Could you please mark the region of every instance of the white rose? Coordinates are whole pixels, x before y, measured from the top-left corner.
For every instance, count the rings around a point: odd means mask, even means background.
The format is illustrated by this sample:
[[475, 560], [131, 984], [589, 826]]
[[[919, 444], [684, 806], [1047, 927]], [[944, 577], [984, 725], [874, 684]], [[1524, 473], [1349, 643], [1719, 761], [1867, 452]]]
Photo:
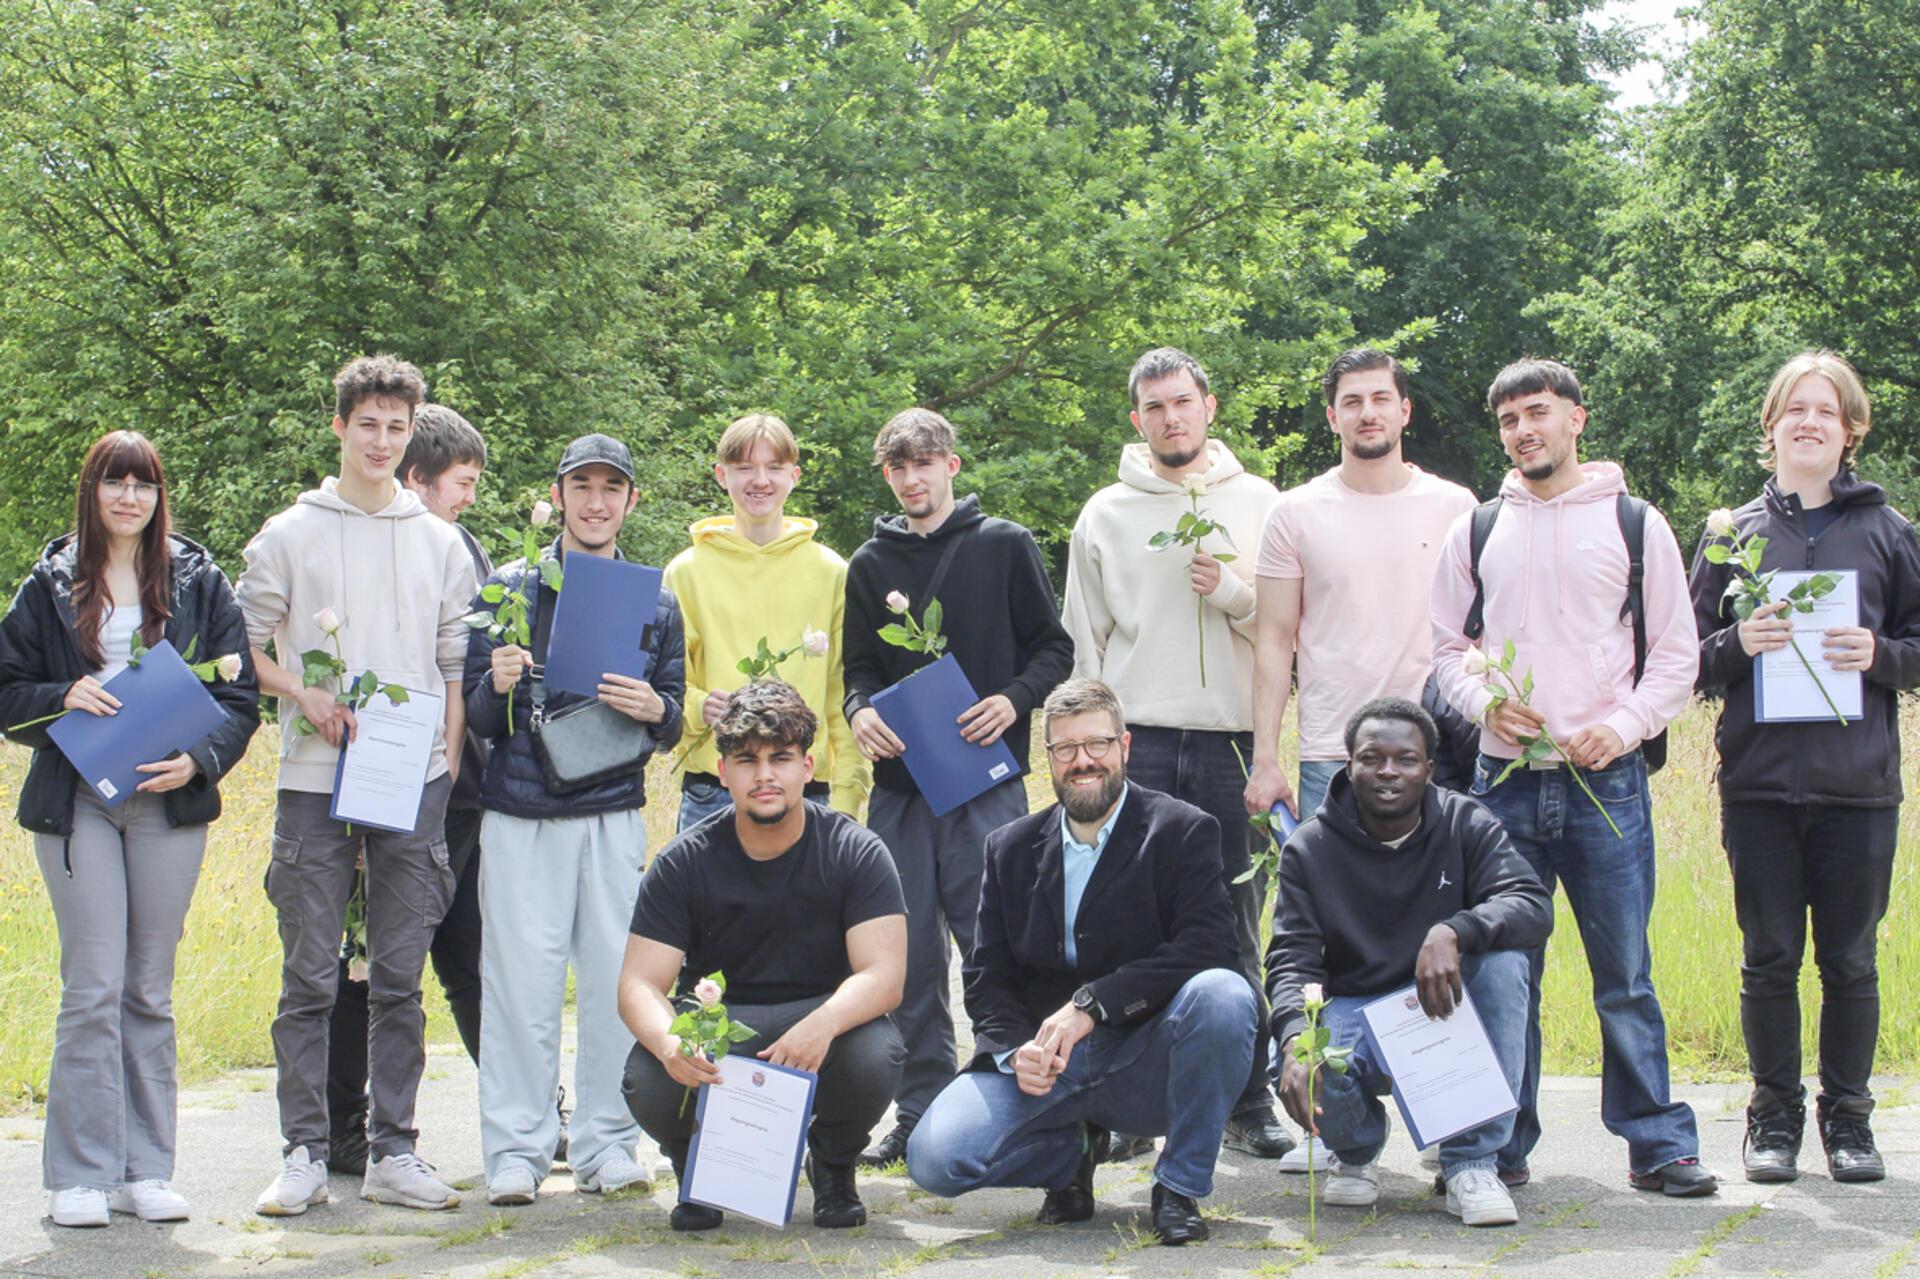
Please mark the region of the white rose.
[[1706, 526], [1709, 533], [1716, 537], [1729, 538], [1735, 534], [1735, 527], [1733, 514], [1729, 508], [1717, 508], [1707, 517]]
[[369, 976], [367, 959], [363, 957], [355, 957], [349, 961], [347, 977], [351, 981], [361, 983], [367, 982]]
[[703, 979], [696, 984], [694, 991], [695, 998], [704, 1006], [711, 1006], [720, 1002], [723, 992], [718, 983], [710, 979]]
[[1466, 674], [1473, 676], [1484, 675], [1490, 669], [1490, 660], [1483, 649], [1475, 647], [1467, 650], [1463, 660], [1463, 668]]
[[553, 507], [549, 501], [542, 499], [535, 502], [531, 511], [531, 524], [536, 527], [544, 527], [550, 523], [553, 513]]
[[823, 631], [815, 629], [810, 629], [803, 632], [803, 644], [805, 652], [810, 656], [818, 658], [824, 657], [828, 654], [830, 645], [828, 635]]
[[909, 606], [908, 598], [901, 591], [895, 590], [888, 593], [885, 600], [885, 605], [888, 611], [897, 615], [903, 615], [907, 613]]
[[313, 614], [313, 621], [324, 633], [331, 634], [340, 629], [341, 624], [334, 609], [330, 607], [325, 607]]
[[1195, 473], [1190, 473], [1184, 477], [1181, 486], [1181, 491], [1186, 495], [1193, 497], [1200, 497], [1206, 494], [1206, 481], [1203, 475]]
[[216, 673], [221, 680], [228, 682], [236, 681], [242, 673], [243, 664], [241, 656], [237, 653], [226, 655], [220, 658], [216, 665]]
[[1324, 995], [1322, 983], [1307, 983], [1302, 986], [1301, 993], [1304, 1004], [1309, 1007], [1316, 1007], [1324, 1004]]

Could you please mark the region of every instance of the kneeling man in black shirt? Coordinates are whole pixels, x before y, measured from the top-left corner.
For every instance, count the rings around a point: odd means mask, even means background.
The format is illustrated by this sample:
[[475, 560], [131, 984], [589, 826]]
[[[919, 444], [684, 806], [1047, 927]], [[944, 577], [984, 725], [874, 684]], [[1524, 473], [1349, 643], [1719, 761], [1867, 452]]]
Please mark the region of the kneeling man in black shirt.
[[1236, 934], [1222, 869], [1219, 827], [1212, 816], [1176, 798], [1126, 782], [1129, 741], [1117, 696], [1098, 680], [1073, 680], [1055, 689], [1044, 705], [1046, 742], [1058, 804], [1005, 825], [988, 836], [975, 944], [965, 966], [965, 997], [976, 1040], [972, 1065], [939, 1094], [908, 1138], [908, 1173], [922, 1188], [946, 1197], [989, 1186], [1033, 1186], [1049, 1191], [1038, 1218], [1045, 1225], [1084, 1220], [1094, 1215], [1093, 1172], [1113, 1131], [1167, 1137], [1153, 1174], [1152, 1225], [1162, 1243], [1176, 1245], [1208, 1237], [1195, 1200], [1210, 1193], [1222, 1132], [1250, 1070], [1258, 1015], [1252, 989], [1236, 968]]
[[[1335, 1157], [1322, 1193], [1326, 1203], [1366, 1208], [1379, 1198], [1378, 1155], [1386, 1140], [1389, 1118], [1379, 1098], [1392, 1086], [1364, 1028], [1363, 1005], [1411, 984], [1428, 1018], [1450, 1018], [1466, 991], [1508, 1081], [1517, 1092], [1525, 1062], [1530, 973], [1527, 949], [1544, 944], [1554, 923], [1551, 898], [1500, 825], [1475, 799], [1430, 784], [1438, 730], [1425, 709], [1402, 698], [1380, 698], [1361, 706], [1346, 725], [1347, 766], [1335, 774], [1318, 814], [1301, 823], [1282, 849], [1267, 976], [1274, 1042], [1284, 1047], [1280, 1097], [1290, 1116], [1329, 1146]], [[1518, 1215], [1494, 1164], [1515, 1123], [1512, 1113], [1438, 1143], [1449, 1211], [1473, 1227], [1512, 1224]], [[1304, 1004], [1325, 988], [1321, 1020], [1332, 1046], [1353, 1048], [1345, 1074], [1321, 1070], [1308, 1096], [1308, 1069], [1293, 1055], [1294, 1041], [1305, 1028]]]
[[[793, 687], [771, 680], [741, 688], [714, 727], [721, 781], [735, 806], [687, 829], [663, 849], [642, 878], [620, 984], [620, 1012], [636, 1040], [623, 1086], [630, 1109], [645, 1132], [661, 1144], [682, 1179], [695, 1118], [685, 1090], [719, 1080], [717, 1068], [705, 1058], [681, 1055], [670, 990], [686, 1005], [701, 977], [724, 973], [729, 1017], [758, 1032], [734, 1051], [819, 1074], [806, 1163], [816, 1227], [860, 1226], [868, 1220], [855, 1185], [855, 1162], [894, 1096], [906, 1050], [887, 1013], [901, 1001], [907, 951], [904, 898], [891, 858], [878, 837], [830, 808], [802, 799], [812, 775], [816, 717]], [[722, 1212], [680, 1202], [669, 1221], [674, 1230], [707, 1230], [722, 1224]]]

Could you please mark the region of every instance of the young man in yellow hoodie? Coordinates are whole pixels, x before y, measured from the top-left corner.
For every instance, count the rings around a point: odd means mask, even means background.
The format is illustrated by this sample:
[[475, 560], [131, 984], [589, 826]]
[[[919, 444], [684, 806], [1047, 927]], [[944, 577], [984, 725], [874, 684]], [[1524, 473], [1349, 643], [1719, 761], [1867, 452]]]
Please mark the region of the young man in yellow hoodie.
[[[845, 689], [838, 640], [842, 630], [847, 561], [814, 539], [815, 521], [785, 515], [783, 506], [801, 475], [796, 439], [781, 418], [755, 413], [732, 422], [718, 441], [714, 475], [731, 500], [732, 514], [699, 520], [689, 528], [693, 544], [669, 562], [663, 582], [681, 604], [685, 629], [688, 735], [679, 830], [732, 807], [719, 781], [712, 725], [724, 714], [731, 693], [748, 681], [738, 664], [757, 655], [763, 642], [773, 654], [794, 650], [772, 673], [794, 687], [822, 721], [824, 739], [817, 757], [816, 781], [808, 783], [807, 796], [856, 817], [871, 785], [871, 768], [855, 745], [842, 709]], [[807, 636], [823, 634], [831, 645], [821, 658], [808, 651]]]

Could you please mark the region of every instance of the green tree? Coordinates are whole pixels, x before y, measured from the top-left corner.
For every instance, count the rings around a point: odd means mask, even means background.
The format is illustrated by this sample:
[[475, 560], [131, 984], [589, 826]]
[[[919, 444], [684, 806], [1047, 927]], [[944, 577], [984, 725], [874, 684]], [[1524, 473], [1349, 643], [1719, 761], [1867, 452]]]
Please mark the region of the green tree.
[[[45, 537], [65, 526], [79, 455], [101, 431], [128, 425], [154, 436], [169, 464], [177, 524], [209, 543], [229, 566], [263, 517], [333, 468], [329, 376], [340, 362], [365, 350], [392, 349], [423, 366], [435, 396], [460, 408], [488, 433], [497, 494], [515, 494], [550, 468], [558, 441], [587, 428], [656, 436], [674, 406], [665, 373], [701, 329], [695, 279], [711, 238], [684, 215], [716, 175], [690, 160], [727, 115], [711, 60], [720, 47], [705, 6], [503, 2], [470, 9], [421, 0], [283, 6], [114, 1], [84, 5], [0, 2], [0, 299], [9, 320], [1, 339], [0, 569], [17, 577]], [[663, 455], [649, 479], [681, 464]]]

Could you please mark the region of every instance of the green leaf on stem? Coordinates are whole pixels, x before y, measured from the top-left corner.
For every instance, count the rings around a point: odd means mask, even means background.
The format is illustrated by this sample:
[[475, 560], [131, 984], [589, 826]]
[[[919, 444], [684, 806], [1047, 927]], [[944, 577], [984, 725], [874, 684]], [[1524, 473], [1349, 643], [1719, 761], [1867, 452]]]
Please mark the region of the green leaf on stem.
[[503, 601], [507, 593], [507, 587], [502, 583], [488, 583], [480, 589], [479, 594], [481, 599], [487, 603], [498, 604]]
[[1702, 552], [1704, 558], [1710, 563], [1718, 565], [1726, 564], [1732, 556], [1731, 550], [1723, 544], [1715, 542], [1706, 545]]
[[928, 600], [922, 615], [921, 624], [922, 630], [932, 635], [937, 635], [942, 632], [944, 615], [941, 603], [936, 597]]
[[1163, 551], [1175, 543], [1174, 534], [1168, 531], [1161, 531], [1152, 535], [1147, 545], [1150, 551]]
[[879, 638], [888, 643], [903, 647], [908, 646], [912, 637], [905, 627], [896, 623], [891, 623], [881, 628], [877, 633]]
[[561, 591], [563, 587], [564, 577], [562, 568], [559, 562], [553, 559], [541, 559], [539, 563], [539, 571], [541, 579], [547, 587], [557, 593]]
[[1214, 554], [1213, 558], [1220, 563], [1228, 563], [1234, 561], [1239, 557], [1235, 554], [1230, 552], [1222, 552]]
[[1510, 669], [1517, 656], [1517, 650], [1514, 642], [1510, 638], [1503, 640], [1503, 656], [1500, 664], [1503, 669]]
[[757, 1032], [751, 1028], [738, 1023], [731, 1023], [728, 1028], [726, 1033], [729, 1040], [734, 1043], [743, 1043], [753, 1038]]
[[382, 691], [391, 703], [398, 705], [407, 703], [409, 699], [408, 690], [397, 684], [390, 683], [383, 686]]
[[[674, 1018], [669, 1027], [669, 1034], [684, 1038], [692, 1030], [693, 1024], [692, 1014], [688, 1012], [682, 1012]], [[687, 1050], [688, 1045], [683, 1042], [682, 1047], [683, 1052]]]

